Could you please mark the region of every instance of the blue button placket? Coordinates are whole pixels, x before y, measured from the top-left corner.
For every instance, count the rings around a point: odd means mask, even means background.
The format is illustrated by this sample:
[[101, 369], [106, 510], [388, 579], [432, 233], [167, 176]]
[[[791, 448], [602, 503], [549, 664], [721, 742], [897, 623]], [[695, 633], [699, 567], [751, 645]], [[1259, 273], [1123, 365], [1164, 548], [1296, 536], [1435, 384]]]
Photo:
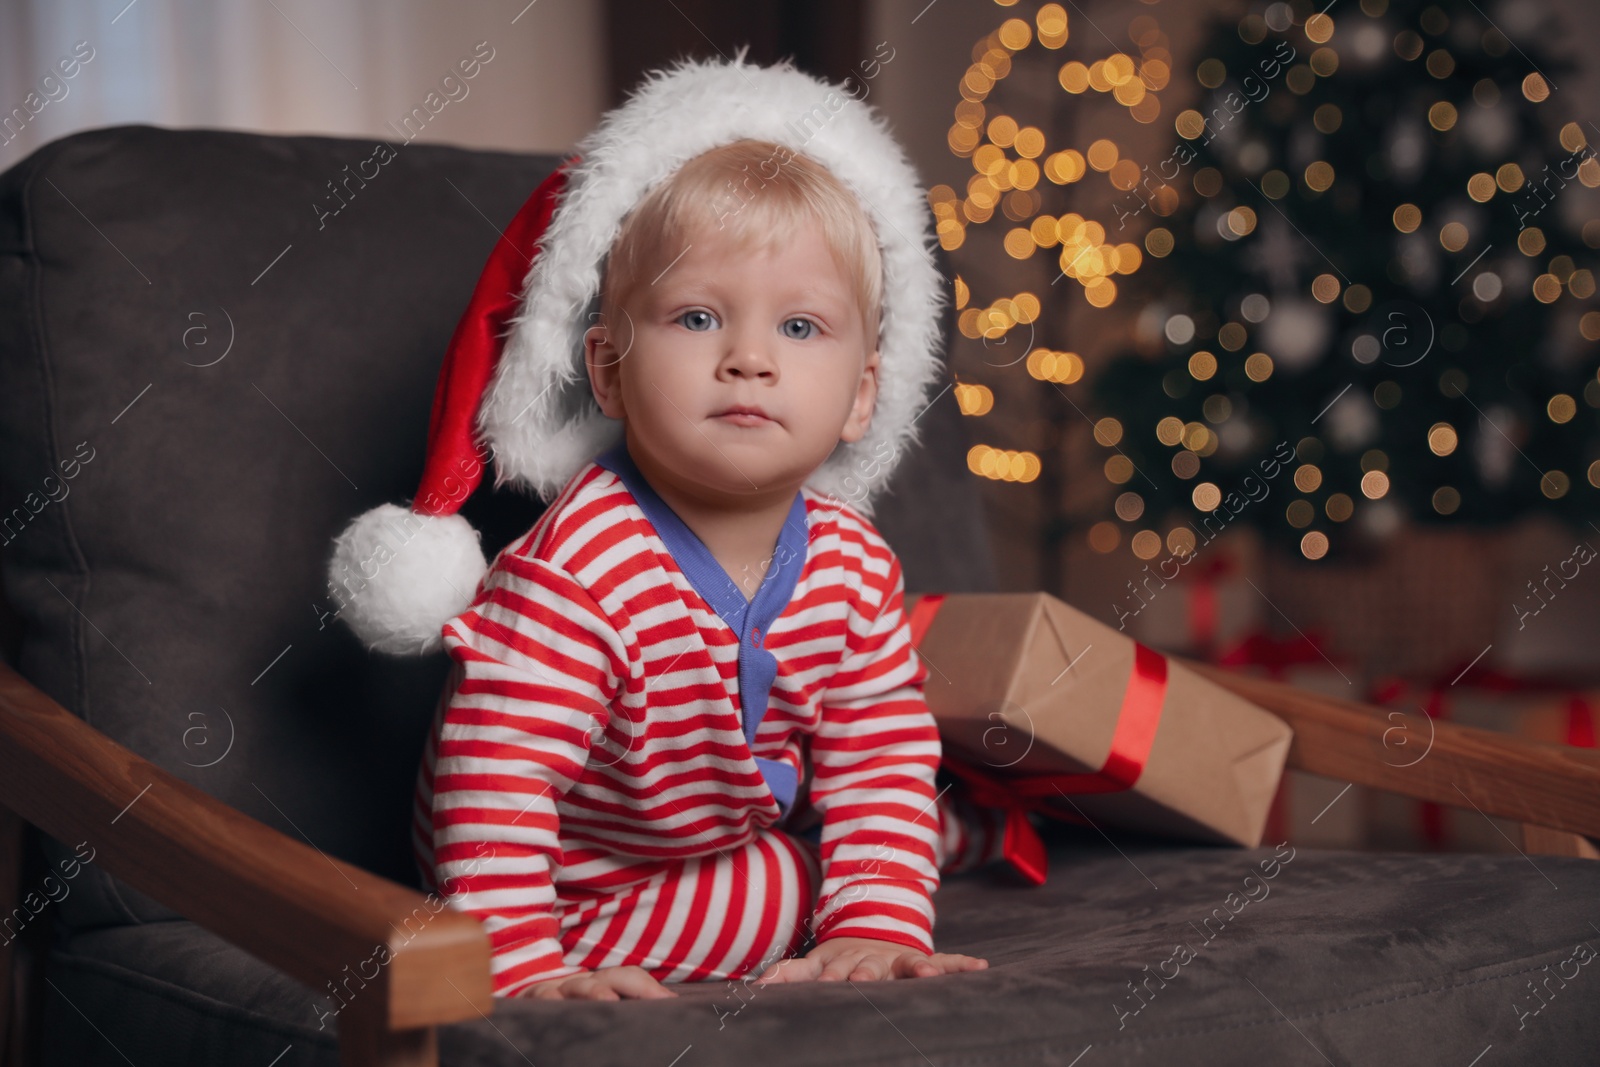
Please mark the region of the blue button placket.
[[[701, 540], [654, 491], [635, 465], [623, 441], [597, 458], [596, 463], [619, 477], [698, 594], [738, 637], [738, 676], [743, 732], [753, 754], [756, 733], [766, 712], [777, 669], [776, 657], [765, 648], [767, 631], [791, 600], [806, 556], [807, 530], [803, 496], [797, 493], [779, 535], [775, 551], [754, 597], [748, 600]], [[786, 817], [794, 802], [798, 786], [796, 770], [785, 762], [752, 756]]]

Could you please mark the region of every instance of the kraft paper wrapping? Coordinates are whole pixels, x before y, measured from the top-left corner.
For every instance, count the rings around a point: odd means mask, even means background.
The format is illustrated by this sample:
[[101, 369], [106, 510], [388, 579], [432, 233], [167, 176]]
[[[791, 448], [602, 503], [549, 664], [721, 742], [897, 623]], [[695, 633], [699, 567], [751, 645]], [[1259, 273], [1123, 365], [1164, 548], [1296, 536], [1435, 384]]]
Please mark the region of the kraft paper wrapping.
[[[1021, 594], [953, 594], [943, 597], [918, 649], [929, 669], [924, 695], [947, 746], [990, 775], [1079, 774], [1099, 771], [1106, 762], [1135, 660], [1135, 641], [1045, 593]], [[1080, 815], [1099, 825], [1206, 842], [1259, 846], [1293, 733], [1279, 718], [1169, 660], [1159, 725], [1141, 773], [1130, 790], [1051, 797], [1049, 803], [1066, 817]], [[908, 595], [905, 608], [911, 612], [918, 598]]]

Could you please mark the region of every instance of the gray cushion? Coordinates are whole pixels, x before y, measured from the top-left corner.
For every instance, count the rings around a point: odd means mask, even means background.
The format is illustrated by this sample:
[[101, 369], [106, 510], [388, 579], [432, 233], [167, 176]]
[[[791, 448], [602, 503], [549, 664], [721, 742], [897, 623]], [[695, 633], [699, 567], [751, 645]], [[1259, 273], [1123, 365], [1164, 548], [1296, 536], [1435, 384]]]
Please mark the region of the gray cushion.
[[[1580, 942], [1600, 943], [1590, 921], [1600, 886], [1600, 864], [1576, 860], [1468, 855], [1386, 855], [1298, 850], [1267, 881], [1245, 882], [1272, 850], [1175, 849], [1124, 840], [1121, 854], [1065, 828], [1052, 834], [1052, 878], [1040, 889], [1005, 883], [988, 872], [948, 877], [936, 896], [938, 948], [988, 957], [987, 971], [888, 983], [808, 983], [748, 991], [736, 982], [677, 985], [678, 1000], [618, 1003], [499, 1001], [491, 1017], [440, 1029], [444, 1066], [660, 1064], [797, 1065], [1117, 1064], [1470, 1063], [1491, 1044], [1495, 1063], [1584, 1063], [1600, 1038], [1593, 964], [1565, 966], [1571, 981], [1551, 978], [1542, 1012], [1527, 985], [1561, 969]], [[265, 1063], [292, 1047], [282, 1063], [335, 1065], [333, 1004], [185, 922], [82, 932], [51, 959], [46, 1065], [170, 1064]], [[1162, 971], [1177, 978], [1150, 980], [1146, 1004], [1136, 1015], [1128, 985]], [[1180, 941], [1195, 953], [1184, 965], [1165, 964]], [[1228, 895], [1247, 890], [1258, 900], [1229, 907]]]
[[[389, 878], [415, 883], [406, 834], [416, 763], [448, 659], [398, 660], [368, 655], [340, 623], [326, 623], [325, 562], [331, 539], [355, 513], [416, 492], [439, 359], [498, 233], [559, 158], [406, 144], [335, 216], [318, 216], [333, 201], [327, 187], [375, 153], [371, 141], [130, 127], [88, 131], [50, 144], [0, 176], [0, 494], [4, 590], [24, 629], [19, 668], [36, 686], [122, 744], [257, 819]], [[881, 507], [880, 526], [902, 557], [910, 588], [991, 589], [993, 577], [954, 398], [947, 393], [920, 422], [928, 445], [903, 463]], [[76, 928], [176, 915], [91, 868], [60, 913]], [[528, 528], [543, 510], [537, 499], [485, 487], [465, 507], [490, 554]]]

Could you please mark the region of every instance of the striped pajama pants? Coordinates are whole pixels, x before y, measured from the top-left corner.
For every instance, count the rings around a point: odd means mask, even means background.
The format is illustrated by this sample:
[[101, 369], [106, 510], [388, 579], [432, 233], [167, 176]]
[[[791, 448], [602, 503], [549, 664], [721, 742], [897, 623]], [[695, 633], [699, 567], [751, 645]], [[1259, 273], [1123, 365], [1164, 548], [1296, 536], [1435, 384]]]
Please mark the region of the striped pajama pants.
[[[591, 970], [630, 965], [642, 967], [662, 983], [736, 979], [757, 975], [779, 960], [803, 953], [822, 880], [819, 845], [807, 837], [771, 827], [743, 846], [713, 854], [670, 862], [650, 876], [614, 891], [576, 890], [571, 883], [556, 882], [559, 933], [566, 963]], [[941, 821], [936, 858], [942, 874], [972, 870], [998, 857], [1004, 814], [945, 794], [936, 802]], [[605, 883], [604, 872], [576, 869], [568, 871], [584, 884]]]

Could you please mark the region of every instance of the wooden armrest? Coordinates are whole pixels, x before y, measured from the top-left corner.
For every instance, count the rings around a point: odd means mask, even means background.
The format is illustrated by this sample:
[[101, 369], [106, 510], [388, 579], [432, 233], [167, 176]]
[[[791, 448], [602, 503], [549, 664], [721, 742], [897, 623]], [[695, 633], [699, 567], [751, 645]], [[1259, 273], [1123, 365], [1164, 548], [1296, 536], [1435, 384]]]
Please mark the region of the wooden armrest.
[[1287, 764], [1293, 768], [1418, 799], [1478, 810], [1483, 814], [1591, 837], [1600, 837], [1600, 752], [1544, 743], [1428, 718], [1420, 709], [1385, 709], [1299, 690], [1292, 686], [1188, 660], [1179, 660], [1184, 666], [1284, 719], [1295, 730]]
[[[485, 1013], [492, 1007], [489, 943], [477, 920], [415, 891], [323, 854], [240, 813], [115, 743], [53, 701], [0, 661], [0, 803], [62, 842], [92, 845], [95, 862], [136, 888], [319, 992], [339, 991], [341, 1046], [356, 1036], [351, 1022], [389, 1032], [419, 1030]], [[381, 1041], [369, 1032], [357, 1040]]]

